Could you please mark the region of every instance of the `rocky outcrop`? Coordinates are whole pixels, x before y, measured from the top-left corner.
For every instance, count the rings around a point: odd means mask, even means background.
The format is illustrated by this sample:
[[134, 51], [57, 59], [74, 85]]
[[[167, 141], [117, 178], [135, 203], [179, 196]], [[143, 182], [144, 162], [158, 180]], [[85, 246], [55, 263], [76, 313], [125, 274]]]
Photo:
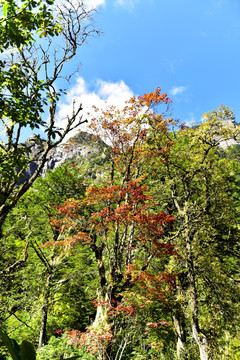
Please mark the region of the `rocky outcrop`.
[[[78, 134], [69, 140], [65, 144], [61, 144], [50, 152], [41, 174], [44, 176], [47, 170], [53, 170], [64, 163], [70, 162], [73, 159], [86, 158], [95, 153], [96, 154], [103, 152], [108, 146], [99, 138], [95, 138], [90, 134], [86, 132], [79, 132]], [[44, 141], [35, 135], [31, 135], [25, 144], [29, 149], [29, 157], [36, 157], [41, 156], [41, 151], [44, 147]], [[36, 169], [38, 165], [37, 159], [32, 161], [28, 169], [24, 172], [25, 174], [24, 178], [30, 178]]]

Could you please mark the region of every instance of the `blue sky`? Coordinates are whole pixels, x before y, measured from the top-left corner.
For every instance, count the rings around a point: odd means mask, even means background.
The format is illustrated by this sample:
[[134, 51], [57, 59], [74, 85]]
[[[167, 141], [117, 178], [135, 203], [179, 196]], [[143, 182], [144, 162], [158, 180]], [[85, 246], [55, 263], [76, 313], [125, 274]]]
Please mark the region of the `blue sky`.
[[68, 95], [60, 104], [60, 117], [64, 116], [70, 109], [71, 99], [76, 98], [81, 101], [85, 109], [93, 104], [98, 105], [104, 100], [115, 103], [134, 94], [139, 95], [149, 92], [160, 86], [163, 92], [167, 92], [173, 101], [172, 110], [172, 117], [188, 122], [200, 120], [203, 113], [218, 108], [221, 104], [228, 105], [235, 113], [239, 122], [240, 68], [240, 0], [87, 0], [93, 6], [97, 6], [99, 12], [96, 18], [96, 25], [101, 29], [103, 34], [98, 38], [89, 39], [88, 45], [81, 48], [78, 59], [82, 64], [80, 72], [76, 74], [68, 91]]

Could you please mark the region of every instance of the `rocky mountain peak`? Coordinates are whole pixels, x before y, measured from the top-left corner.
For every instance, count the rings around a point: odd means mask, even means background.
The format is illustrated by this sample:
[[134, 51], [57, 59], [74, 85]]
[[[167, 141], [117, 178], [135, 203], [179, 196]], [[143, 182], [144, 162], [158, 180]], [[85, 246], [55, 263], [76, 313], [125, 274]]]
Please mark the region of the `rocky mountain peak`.
[[[78, 132], [75, 136], [71, 138], [65, 143], [61, 144], [49, 152], [45, 165], [42, 171], [43, 177], [47, 170], [54, 170], [60, 165], [74, 159], [82, 158], [86, 158], [92, 154], [101, 154], [108, 146], [99, 138], [95, 138], [92, 134], [85, 132]], [[29, 154], [32, 157], [39, 153], [44, 147], [44, 140], [40, 139], [38, 135], [33, 134], [26, 140], [25, 145], [30, 149]], [[33, 173], [36, 169], [38, 165], [38, 161], [32, 161], [29, 167], [25, 172], [25, 178], [30, 178]]]

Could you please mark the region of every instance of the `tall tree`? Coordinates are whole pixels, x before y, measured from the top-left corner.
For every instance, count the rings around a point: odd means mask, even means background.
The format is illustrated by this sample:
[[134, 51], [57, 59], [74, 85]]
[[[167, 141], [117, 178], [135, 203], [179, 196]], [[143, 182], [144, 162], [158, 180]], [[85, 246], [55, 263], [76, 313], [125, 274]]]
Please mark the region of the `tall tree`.
[[[20, 3], [13, 1], [0, 1], [2, 15], [0, 19], [0, 50], [1, 54], [0, 81], [0, 130], [5, 134], [1, 136], [0, 149], [0, 231], [8, 214], [22, 196], [34, 182], [40, 173], [45, 163], [50, 150], [57, 146], [71, 130], [85, 122], [80, 115], [82, 106], [76, 108], [73, 103], [72, 113], [67, 117], [65, 129], [59, 129], [56, 122], [57, 106], [59, 99], [65, 93], [64, 89], [59, 89], [59, 79], [65, 77], [67, 81], [72, 74], [65, 76], [65, 65], [78, 54], [78, 49], [86, 40], [89, 36], [99, 33], [94, 27], [92, 19], [93, 11], [88, 9], [82, 1], [78, 2], [67, 0], [60, 4], [54, 4], [53, 0], [41, 1], [24, 1]], [[26, 128], [30, 128], [34, 132], [40, 128], [46, 132], [46, 139], [41, 143], [38, 136], [31, 139], [31, 144], [22, 144], [23, 135]], [[24, 182], [21, 186], [17, 186], [22, 175], [33, 160], [37, 160], [38, 165], [31, 177]], [[35, 151], [35, 145], [39, 145]]]
[[[234, 314], [234, 303], [239, 300], [239, 288], [236, 277], [238, 264], [238, 228], [237, 223], [239, 219], [238, 209], [233, 194], [234, 187], [236, 196], [236, 186], [232, 185], [229, 176], [239, 173], [239, 165], [235, 162], [219, 157], [219, 146], [228, 144], [239, 137], [239, 127], [232, 122], [233, 114], [227, 107], [222, 107], [203, 116], [203, 121], [200, 125], [190, 128], [183, 126], [177, 131], [167, 133], [167, 139], [171, 140], [171, 145], [167, 152], [162, 153], [155, 168], [155, 178], [161, 177], [161, 181], [157, 181], [154, 193], [165, 210], [169, 211], [176, 218], [171, 232], [167, 234], [169, 242], [176, 246], [179, 255], [169, 265], [178, 275], [178, 290], [176, 295], [180, 302], [175, 302], [175, 309], [173, 313], [173, 321], [178, 339], [178, 354], [181, 359], [188, 358], [186, 338], [188, 318], [190, 317], [191, 333], [199, 348], [200, 358], [204, 360], [209, 359], [216, 355], [217, 348], [216, 344], [223, 321], [226, 329], [230, 313]], [[148, 145], [163, 148], [166, 139], [159, 137], [154, 133]], [[215, 355], [211, 354], [215, 347]], [[152, 162], [150, 166], [155, 167]]]
[[[109, 171], [104, 173], [100, 183], [88, 188], [84, 199], [77, 200], [69, 199], [59, 209], [59, 217], [51, 223], [57, 227], [60, 233], [59, 240], [70, 245], [80, 241], [90, 248], [94, 254], [99, 274], [99, 291], [96, 303], [97, 309], [95, 321], [85, 334], [82, 334], [82, 340], [93, 351], [91, 339], [95, 341], [99, 338], [99, 344], [95, 348], [99, 359], [107, 359], [111, 352], [111, 341], [115, 331], [116, 322], [113, 315], [124, 310], [131, 313], [131, 307], [124, 295], [125, 291], [133, 287], [134, 279], [132, 268], [139, 273], [137, 277], [142, 278], [149, 275], [146, 270], [150, 268], [151, 260], [156, 256], [173, 254], [173, 247], [161, 241], [161, 237], [167, 224], [172, 223], [173, 218], [157, 209], [154, 199], [147, 195], [147, 188], [142, 185], [144, 178], [143, 160], [147, 155], [152, 157], [156, 154], [153, 150], [146, 153], [144, 144], [148, 136], [149, 125], [151, 121], [162, 122], [162, 116], [154, 114], [151, 106], [164, 103], [168, 104], [169, 100], [165, 94], [160, 94], [160, 88], [153, 92], [142, 97], [130, 99], [123, 110], [112, 108], [99, 114], [100, 110], [96, 109], [97, 115], [90, 126], [97, 136], [99, 134], [105, 137], [111, 146], [111, 155]], [[172, 277], [164, 276], [159, 276], [156, 282], [164, 284], [172, 281]], [[158, 131], [167, 131], [164, 122]], [[105, 339], [101, 344], [101, 339]]]

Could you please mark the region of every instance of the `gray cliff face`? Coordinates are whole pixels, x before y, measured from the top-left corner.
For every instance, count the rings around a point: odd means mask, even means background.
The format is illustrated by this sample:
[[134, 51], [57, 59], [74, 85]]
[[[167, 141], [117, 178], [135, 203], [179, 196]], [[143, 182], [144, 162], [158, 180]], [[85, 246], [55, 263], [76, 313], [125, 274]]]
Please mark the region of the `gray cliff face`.
[[65, 144], [61, 144], [56, 148], [49, 154], [48, 159], [44, 167], [43, 172], [46, 172], [47, 169], [53, 170], [60, 165], [72, 159], [76, 158], [85, 157], [85, 158], [94, 153], [98, 153], [101, 149], [99, 143], [94, 142], [92, 139], [92, 135], [85, 133], [83, 141], [79, 141], [74, 140]]
[[[86, 158], [92, 154], [100, 154], [108, 146], [100, 139], [93, 139], [92, 135], [85, 132], [81, 132], [75, 136], [65, 143], [60, 145], [52, 150], [49, 154], [47, 160], [41, 173], [43, 177], [47, 170], [54, 170], [60, 165], [69, 161], [73, 159]], [[33, 157], [37, 155], [41, 150], [44, 146], [44, 141], [38, 139], [34, 134], [26, 141], [26, 145], [30, 148], [29, 156]], [[29, 167], [25, 172], [25, 179], [30, 178], [36, 169], [38, 165], [38, 161], [32, 161]], [[38, 155], [41, 156], [41, 154]]]

